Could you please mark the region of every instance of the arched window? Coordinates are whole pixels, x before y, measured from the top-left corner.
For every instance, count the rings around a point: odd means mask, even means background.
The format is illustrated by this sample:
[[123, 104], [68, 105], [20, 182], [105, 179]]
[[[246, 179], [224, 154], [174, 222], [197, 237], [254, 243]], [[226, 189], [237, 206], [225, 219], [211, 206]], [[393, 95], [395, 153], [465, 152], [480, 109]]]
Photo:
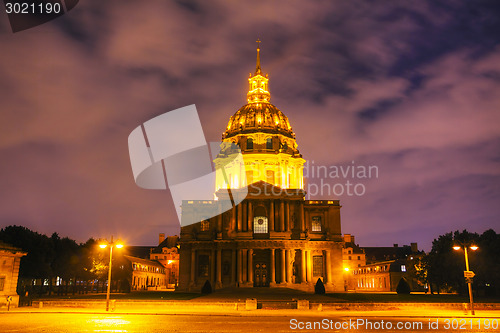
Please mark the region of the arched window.
[[249, 150], [253, 150], [253, 140], [252, 138], [248, 138], [247, 141], [246, 148]]
[[273, 149], [273, 147], [272, 138], [267, 138], [266, 143], [266, 149]]

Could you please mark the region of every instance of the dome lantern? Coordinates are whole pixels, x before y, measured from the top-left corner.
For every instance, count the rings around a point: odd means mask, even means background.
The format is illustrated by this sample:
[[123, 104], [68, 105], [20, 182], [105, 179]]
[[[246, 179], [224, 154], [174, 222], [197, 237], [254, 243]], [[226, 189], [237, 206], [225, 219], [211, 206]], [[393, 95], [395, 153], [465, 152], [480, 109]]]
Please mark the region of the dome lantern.
[[270, 100], [270, 94], [268, 90], [268, 75], [263, 76], [260, 64], [260, 40], [256, 40], [258, 44], [257, 51], [256, 70], [253, 76], [250, 72], [248, 82], [249, 80], [249, 90], [247, 94], [247, 99], [248, 103], [268, 103]]

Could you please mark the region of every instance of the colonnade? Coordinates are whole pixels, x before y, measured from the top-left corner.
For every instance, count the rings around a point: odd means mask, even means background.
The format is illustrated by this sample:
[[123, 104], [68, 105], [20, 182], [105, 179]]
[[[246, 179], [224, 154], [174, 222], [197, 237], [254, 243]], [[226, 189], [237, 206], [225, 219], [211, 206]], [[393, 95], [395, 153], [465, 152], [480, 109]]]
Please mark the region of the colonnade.
[[[301, 231], [305, 231], [304, 206], [304, 201], [292, 202], [285, 200], [275, 199], [277, 200], [269, 200], [269, 208], [266, 215], [268, 216], [268, 230], [270, 231], [277, 232], [290, 231], [300, 226]], [[253, 230], [253, 222], [255, 205], [250, 200], [246, 200], [241, 203], [231, 210], [231, 221], [229, 229], [236, 232], [245, 232]], [[217, 229], [220, 233], [222, 230], [222, 214], [217, 215]], [[296, 214], [295, 219], [297, 225], [294, 225], [292, 219], [296, 205], [298, 205], [298, 214]]]
[[[325, 283], [332, 282], [332, 273], [331, 250], [305, 249], [299, 249], [279, 248], [269, 248], [269, 258], [265, 262], [269, 264], [267, 271], [268, 281], [269, 285], [298, 283], [298, 281], [305, 283], [315, 283], [320, 276]], [[230, 285], [242, 285], [253, 286], [254, 280], [254, 253], [260, 249], [244, 248], [239, 249], [226, 249], [231, 251], [231, 262]], [[219, 248], [210, 250], [210, 273], [209, 277], [210, 281], [219, 287], [223, 285], [222, 276], [222, 253], [223, 249]], [[190, 281], [192, 285], [196, 284], [196, 261], [198, 250], [192, 248], [191, 253]], [[323, 265], [321, 276], [314, 275], [313, 268], [313, 256], [321, 256]], [[293, 268], [296, 255], [296, 251], [300, 251], [300, 265], [296, 265], [297, 269], [294, 280]]]

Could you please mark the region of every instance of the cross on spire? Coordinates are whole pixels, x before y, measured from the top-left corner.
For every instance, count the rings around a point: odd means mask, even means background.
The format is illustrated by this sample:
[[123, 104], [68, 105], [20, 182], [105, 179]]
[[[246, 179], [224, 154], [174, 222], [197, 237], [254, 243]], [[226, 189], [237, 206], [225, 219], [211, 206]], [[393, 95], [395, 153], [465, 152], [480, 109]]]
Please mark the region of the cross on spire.
[[257, 39], [257, 57], [256, 70], [255, 74], [261, 74], [260, 59], [260, 43], [261, 43], [260, 39]]

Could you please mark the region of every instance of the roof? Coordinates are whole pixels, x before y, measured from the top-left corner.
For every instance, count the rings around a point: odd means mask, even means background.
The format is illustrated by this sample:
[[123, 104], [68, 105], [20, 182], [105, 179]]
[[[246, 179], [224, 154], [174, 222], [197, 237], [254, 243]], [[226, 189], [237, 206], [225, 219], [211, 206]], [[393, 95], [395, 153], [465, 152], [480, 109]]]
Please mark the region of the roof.
[[290, 138], [295, 139], [295, 135], [290, 125], [288, 118], [277, 107], [270, 103], [265, 102], [261, 103], [250, 103], [243, 106], [230, 118], [225, 132], [224, 133], [223, 138], [229, 138], [238, 134], [254, 133], [261, 132], [275, 134], [281, 134]]
[[385, 261], [395, 259], [404, 259], [408, 255], [412, 254], [411, 247], [406, 245], [401, 247], [361, 247], [361, 249], [364, 249], [367, 263], [372, 262]]
[[125, 258], [131, 262], [138, 263], [142, 265], [152, 266], [161, 268], [165, 268], [162, 264], [157, 261], [145, 259], [127, 255], [124, 255]]
[[152, 250], [152, 253], [162, 253], [162, 249], [166, 247], [167, 248], [173, 248], [177, 246], [178, 244], [179, 238], [180, 237], [176, 235], [174, 236], [167, 236], [164, 241], [161, 242], [157, 247]]
[[15, 247], [0, 240], [0, 251], [3, 251], [10, 252], [14, 254], [20, 254], [23, 256], [27, 254], [28, 253], [21, 250], [23, 249]]
[[132, 256], [142, 258], [149, 258], [149, 254], [151, 253], [152, 248], [154, 248], [154, 246], [125, 246], [124, 249], [123, 253]]

